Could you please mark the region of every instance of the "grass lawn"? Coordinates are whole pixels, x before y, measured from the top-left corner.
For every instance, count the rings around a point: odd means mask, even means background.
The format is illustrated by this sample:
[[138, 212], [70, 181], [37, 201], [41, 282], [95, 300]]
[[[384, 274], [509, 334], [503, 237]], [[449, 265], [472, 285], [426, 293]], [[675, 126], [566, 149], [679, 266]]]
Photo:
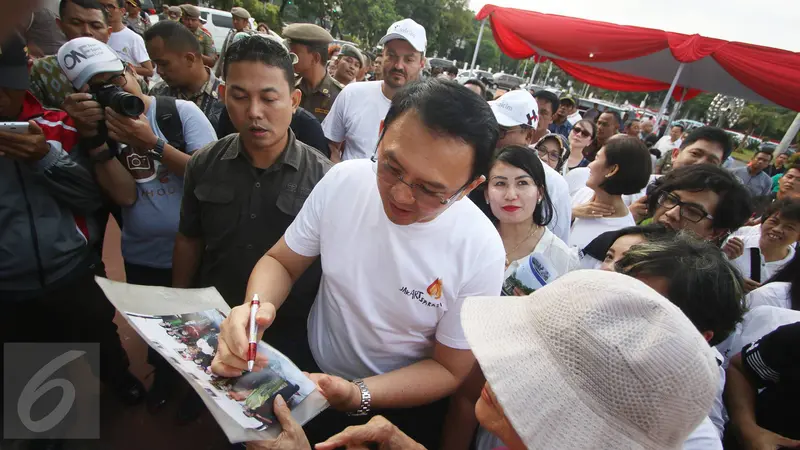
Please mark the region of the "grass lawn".
[[754, 154], [754, 151], [747, 149], [740, 148], [734, 150], [731, 155], [734, 158], [740, 161], [745, 162], [749, 162], [752, 158]]

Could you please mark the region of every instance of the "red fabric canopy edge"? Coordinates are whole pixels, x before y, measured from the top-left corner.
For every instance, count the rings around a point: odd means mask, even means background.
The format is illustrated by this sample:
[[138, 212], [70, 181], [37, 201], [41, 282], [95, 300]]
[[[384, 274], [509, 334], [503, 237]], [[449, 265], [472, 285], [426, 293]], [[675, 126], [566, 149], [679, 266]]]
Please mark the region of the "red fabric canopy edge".
[[[502, 51], [512, 58], [520, 59], [532, 57], [536, 53], [525, 41], [554, 55], [579, 62], [607, 62], [624, 60], [643, 56], [669, 48], [676, 61], [688, 63], [710, 56], [733, 77], [751, 90], [775, 103], [800, 112], [800, 54], [779, 49], [709, 38], [698, 35], [687, 35], [646, 28], [613, 24], [485, 4], [476, 17], [479, 21], [489, 17], [494, 38]], [[558, 59], [557, 65], [577, 79], [604, 88], [628, 91], [666, 90], [669, 86], [661, 82], [596, 68]], [[690, 89], [685, 98], [696, 95], [697, 90]], [[561, 33], [566, 29], [571, 31], [567, 34]], [[672, 98], [680, 98], [679, 92]]]

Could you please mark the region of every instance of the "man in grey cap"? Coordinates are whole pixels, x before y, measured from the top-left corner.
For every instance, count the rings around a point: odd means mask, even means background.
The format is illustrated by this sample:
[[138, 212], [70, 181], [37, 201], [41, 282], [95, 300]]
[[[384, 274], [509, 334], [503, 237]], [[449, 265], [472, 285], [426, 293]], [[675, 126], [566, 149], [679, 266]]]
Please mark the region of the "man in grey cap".
[[231, 10], [233, 27], [226, 36], [220, 54], [220, 59], [215, 71], [216, 77], [221, 77], [224, 72], [224, 65], [225, 57], [228, 47], [232, 44], [234, 36], [238, 33], [256, 34], [254, 30], [250, 29], [249, 21], [251, 17], [250, 13], [245, 8], [239, 7], [233, 7]]
[[190, 4], [185, 4], [180, 6], [182, 13], [181, 22], [194, 34], [200, 44], [202, 57], [204, 64], [209, 67], [213, 67], [217, 59], [217, 51], [214, 45], [213, 38], [202, 29], [200, 19], [200, 11], [198, 7]]
[[328, 59], [328, 45], [334, 40], [329, 32], [317, 25], [305, 23], [288, 25], [283, 31], [283, 35], [292, 53], [298, 55], [298, 61], [294, 66], [295, 73], [301, 77], [297, 81], [296, 88], [303, 92], [300, 106], [309, 111], [321, 122], [326, 118], [334, 102], [344, 86], [330, 76], [327, 71], [326, 66]]
[[409, 83], [418, 80], [425, 65], [426, 31], [423, 26], [410, 19], [403, 19], [391, 25], [379, 43], [383, 46], [383, 81], [352, 83], [344, 90], [323, 124], [323, 130], [330, 143], [332, 161], [337, 162], [341, 160], [370, 158], [375, 151], [383, 121], [393, 97], [398, 90]]
[[354, 81], [364, 66], [365, 62], [365, 58], [359, 49], [351, 45], [344, 45], [341, 50], [338, 56], [338, 60], [335, 71], [333, 76], [335, 80], [345, 86]]

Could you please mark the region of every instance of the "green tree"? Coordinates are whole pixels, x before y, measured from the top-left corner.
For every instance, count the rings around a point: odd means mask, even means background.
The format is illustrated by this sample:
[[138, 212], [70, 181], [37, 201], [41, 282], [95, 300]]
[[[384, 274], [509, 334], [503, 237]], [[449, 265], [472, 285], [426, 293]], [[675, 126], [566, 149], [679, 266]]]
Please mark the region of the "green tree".
[[444, 5], [439, 18], [435, 33], [428, 36], [428, 54], [436, 53], [443, 57], [456, 58], [452, 51], [455, 47], [456, 41], [460, 39], [464, 39], [472, 35], [473, 31], [474, 14], [468, 8], [466, 0], [445, 0]]
[[336, 20], [343, 31], [361, 44], [364, 49], [368, 50], [375, 46], [388, 27], [399, 18], [395, 10], [395, 0], [341, 0], [341, 14], [337, 14]]
[[232, 6], [239, 6], [245, 8], [249, 12], [256, 23], [265, 23], [273, 30], [280, 33], [282, 26], [278, 15], [279, 13], [279, 6], [268, 3], [263, 3], [258, 0], [232, 0]]

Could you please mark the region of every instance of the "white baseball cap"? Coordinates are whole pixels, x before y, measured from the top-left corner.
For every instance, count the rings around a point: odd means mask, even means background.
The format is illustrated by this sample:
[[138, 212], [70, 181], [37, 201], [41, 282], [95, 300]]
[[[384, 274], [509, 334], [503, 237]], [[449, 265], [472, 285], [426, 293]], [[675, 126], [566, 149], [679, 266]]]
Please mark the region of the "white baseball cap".
[[402, 39], [407, 41], [419, 52], [425, 53], [427, 42], [426, 32], [424, 27], [410, 18], [407, 18], [394, 23], [388, 28], [387, 33], [379, 42], [379, 45], [382, 45], [389, 41], [397, 39]]
[[514, 90], [502, 95], [499, 99], [488, 102], [494, 114], [499, 125], [505, 127], [509, 127], [525, 125], [535, 128], [537, 127], [539, 118], [538, 113], [538, 104], [534, 97], [526, 90]]
[[58, 63], [65, 75], [76, 89], [80, 89], [94, 76], [101, 73], [124, 72], [124, 65], [114, 50], [107, 45], [92, 38], [82, 37], [66, 42], [59, 50], [57, 56]]
[[711, 348], [692, 323], [677, 306], [637, 279], [617, 273], [594, 270], [570, 272], [526, 297], [469, 297], [464, 303], [461, 316], [464, 333], [489, 385], [514, 429], [529, 449], [680, 449], [688, 436], [706, 417], [716, 397], [719, 384], [719, 370]]

